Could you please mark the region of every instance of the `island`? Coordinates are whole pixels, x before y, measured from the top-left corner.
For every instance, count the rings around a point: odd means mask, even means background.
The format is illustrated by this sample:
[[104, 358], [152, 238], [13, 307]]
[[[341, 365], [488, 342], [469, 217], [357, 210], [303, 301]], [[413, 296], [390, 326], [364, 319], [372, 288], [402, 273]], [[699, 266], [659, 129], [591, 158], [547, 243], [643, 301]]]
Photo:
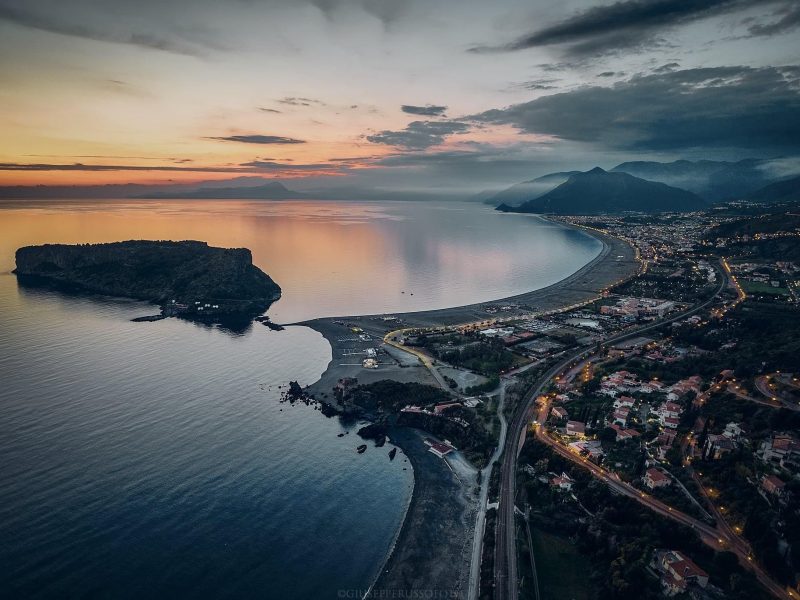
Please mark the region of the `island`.
[[244, 248], [225, 248], [213, 247], [202, 241], [150, 241], [136, 240], [110, 243], [73, 245], [55, 244], [22, 247], [17, 250], [15, 273], [22, 284], [80, 293], [87, 293], [144, 300], [159, 305], [162, 311], [158, 318], [173, 316], [208, 322], [248, 322], [262, 313], [281, 296], [281, 289], [269, 276], [253, 264], [251, 250]]

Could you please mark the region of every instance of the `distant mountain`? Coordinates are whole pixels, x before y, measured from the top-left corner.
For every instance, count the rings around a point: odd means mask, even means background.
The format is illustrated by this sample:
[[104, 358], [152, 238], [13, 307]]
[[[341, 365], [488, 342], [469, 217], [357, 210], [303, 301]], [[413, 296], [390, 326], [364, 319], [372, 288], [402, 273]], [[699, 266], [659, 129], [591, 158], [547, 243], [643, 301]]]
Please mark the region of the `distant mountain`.
[[706, 202], [694, 193], [661, 183], [649, 181], [621, 172], [608, 172], [598, 167], [588, 171], [572, 175], [563, 183], [548, 193], [528, 201], [516, 208], [505, 205], [497, 207], [500, 211], [545, 214], [563, 214], [578, 215], [611, 214], [631, 211], [648, 213], [669, 212], [687, 212], [706, 208]]
[[704, 160], [696, 161], [681, 160], [665, 163], [650, 161], [639, 161], [625, 162], [611, 169], [612, 172], [623, 172], [640, 178], [663, 183], [691, 191], [710, 201], [737, 199], [776, 180], [765, 167], [769, 161], [754, 159], [746, 159], [736, 162]]
[[155, 199], [251, 199], [262, 200], [295, 199], [306, 198], [306, 195], [290, 190], [279, 182], [275, 181], [263, 185], [235, 187], [218, 187], [208, 186], [186, 191], [173, 191], [145, 194], [137, 197]]
[[288, 190], [288, 195], [274, 184], [286, 190], [286, 188], [277, 182], [254, 176], [244, 176], [221, 180], [213, 180], [189, 183], [145, 184], [122, 184], [67, 186], [62, 185], [0, 186], [0, 198], [38, 199], [61, 198], [104, 199], [147, 198], [230, 198], [264, 199], [301, 198], [305, 195]]
[[571, 176], [581, 172], [579, 171], [570, 171], [566, 172], [558, 172], [549, 174], [527, 181], [519, 183], [488, 197], [483, 201], [487, 204], [497, 205], [504, 204], [511, 206], [516, 206], [526, 201], [537, 197], [553, 189], [557, 186], [563, 183]]
[[744, 199], [756, 202], [771, 203], [781, 203], [795, 201], [800, 201], [800, 176], [770, 184], [746, 195]]

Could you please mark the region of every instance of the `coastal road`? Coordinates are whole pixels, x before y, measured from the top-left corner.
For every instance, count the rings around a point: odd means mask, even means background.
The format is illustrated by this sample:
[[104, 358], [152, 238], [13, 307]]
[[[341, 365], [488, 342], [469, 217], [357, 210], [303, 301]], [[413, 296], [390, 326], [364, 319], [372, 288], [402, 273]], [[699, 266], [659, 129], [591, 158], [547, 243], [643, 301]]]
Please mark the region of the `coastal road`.
[[[585, 358], [591, 353], [591, 349], [583, 349], [568, 355], [545, 373], [531, 388], [513, 415], [510, 423], [501, 465], [501, 475], [497, 529], [496, 536], [494, 575], [495, 579], [495, 599], [500, 600], [515, 600], [518, 596], [518, 587], [514, 503], [516, 487], [516, 475], [519, 452], [524, 442], [527, 425], [533, 418], [536, 399], [549, 384], [552, 379], [566, 368]], [[610, 345], [688, 317], [704, 309], [715, 301], [728, 282], [727, 271], [723, 268], [719, 284], [710, 298], [688, 310], [666, 319], [660, 320], [652, 324], [613, 336], [603, 341], [602, 346]], [[566, 449], [570, 459], [580, 458]], [[673, 511], [665, 509], [668, 517]], [[613, 480], [614, 487], [620, 484]], [[713, 539], [718, 539], [715, 531]]]
[[497, 413], [500, 421], [500, 429], [497, 446], [483, 472], [483, 477], [474, 534], [468, 593], [468, 600], [477, 600], [479, 591], [480, 577], [480, 571], [485, 530], [485, 521], [491, 473], [494, 465], [500, 457], [504, 448], [507, 431], [507, 424], [504, 414], [506, 387], [510, 380], [503, 378], [500, 383], [499, 390]]
[[385, 334], [383, 342], [395, 348], [413, 355], [425, 366], [432, 375], [442, 389], [452, 392], [447, 383], [428, 355], [414, 348], [399, 343], [397, 339], [411, 329], [401, 329]]

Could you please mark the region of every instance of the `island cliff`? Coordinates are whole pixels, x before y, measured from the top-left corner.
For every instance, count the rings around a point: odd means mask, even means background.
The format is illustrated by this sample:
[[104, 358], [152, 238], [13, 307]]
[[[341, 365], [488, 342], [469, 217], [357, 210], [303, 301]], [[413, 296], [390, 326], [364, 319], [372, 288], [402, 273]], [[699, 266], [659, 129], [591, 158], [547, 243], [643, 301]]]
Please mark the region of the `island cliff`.
[[84, 292], [146, 300], [160, 305], [164, 315], [214, 321], [232, 318], [249, 319], [262, 313], [280, 297], [280, 287], [266, 274], [253, 264], [250, 250], [243, 248], [232, 249], [211, 247], [200, 241], [126, 241], [114, 243], [73, 245], [51, 244], [24, 247], [17, 250], [15, 271], [21, 283], [46, 286], [76, 292]]

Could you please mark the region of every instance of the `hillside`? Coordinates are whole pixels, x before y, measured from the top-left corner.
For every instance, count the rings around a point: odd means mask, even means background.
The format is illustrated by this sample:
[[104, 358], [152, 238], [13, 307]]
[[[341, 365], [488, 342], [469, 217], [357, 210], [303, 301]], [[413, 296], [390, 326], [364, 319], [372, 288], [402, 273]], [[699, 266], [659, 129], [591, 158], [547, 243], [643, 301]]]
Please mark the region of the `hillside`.
[[796, 201], [800, 201], [800, 177], [795, 177], [790, 179], [772, 183], [749, 194], [744, 198], [747, 200], [764, 203], [780, 203]]
[[203, 241], [127, 241], [105, 244], [65, 245], [57, 244], [24, 247], [17, 250], [15, 271], [21, 283], [47, 286], [65, 290], [131, 298], [158, 303], [166, 312], [194, 318], [205, 318], [260, 315], [280, 296], [281, 289], [270, 277], [253, 265], [251, 251], [243, 248], [231, 249], [210, 247]]
[[774, 181], [774, 177], [770, 176], [763, 168], [765, 161], [754, 159], [747, 159], [736, 162], [704, 160], [697, 161], [679, 160], [667, 163], [648, 161], [634, 161], [622, 163], [610, 170], [614, 172], [623, 172], [640, 178], [658, 182], [688, 190], [710, 201], [716, 201], [741, 198], [742, 196]]
[[612, 214], [624, 212], [643, 212], [647, 213], [668, 212], [688, 212], [705, 208], [705, 202], [696, 194], [661, 183], [647, 181], [625, 173], [608, 172], [598, 167], [587, 172], [575, 174], [553, 190], [537, 198], [530, 200], [515, 208], [506, 205], [498, 207], [500, 211], [549, 214], [566, 214], [579, 215]]
[[505, 204], [511, 206], [516, 206], [526, 201], [537, 197], [553, 189], [557, 186], [563, 183], [571, 176], [581, 172], [577, 171], [569, 171], [567, 172], [558, 172], [549, 174], [527, 181], [516, 184], [485, 199], [486, 204], [496, 205]]

